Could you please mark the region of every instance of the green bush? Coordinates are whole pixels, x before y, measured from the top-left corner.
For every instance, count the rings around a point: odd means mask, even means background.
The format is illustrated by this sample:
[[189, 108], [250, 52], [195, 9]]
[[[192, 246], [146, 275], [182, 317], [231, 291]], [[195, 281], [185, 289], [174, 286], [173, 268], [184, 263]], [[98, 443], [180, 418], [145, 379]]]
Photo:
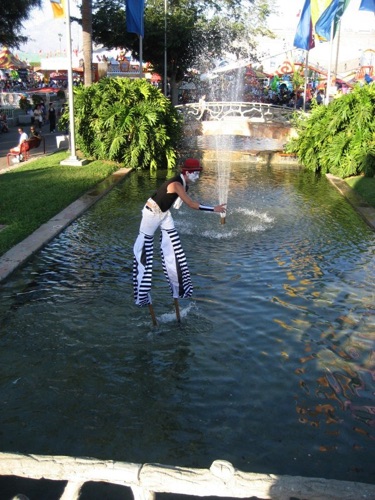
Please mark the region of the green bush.
[[375, 172], [375, 85], [366, 85], [361, 88], [358, 84], [352, 92], [332, 101], [328, 106], [320, 105], [314, 106], [310, 114], [296, 116], [294, 124], [298, 135], [287, 144], [286, 150], [297, 154], [301, 162], [307, 169], [324, 173], [330, 173], [342, 178], [360, 174], [372, 177]]
[[[156, 88], [143, 79], [113, 78], [105, 78], [88, 87], [78, 87], [74, 89], [74, 109], [77, 147], [88, 157], [115, 161], [136, 169], [144, 169], [171, 168], [175, 166], [177, 154], [176, 149], [182, 133], [181, 121], [177, 112], [168, 99]], [[69, 110], [66, 109], [59, 123], [59, 129], [69, 128]]]

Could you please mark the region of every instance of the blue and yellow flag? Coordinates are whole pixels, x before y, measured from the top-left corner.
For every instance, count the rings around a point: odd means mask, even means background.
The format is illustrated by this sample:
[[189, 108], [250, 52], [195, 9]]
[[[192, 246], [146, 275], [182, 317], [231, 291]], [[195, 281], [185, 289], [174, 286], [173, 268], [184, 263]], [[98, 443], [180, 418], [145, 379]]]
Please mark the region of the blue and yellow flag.
[[54, 18], [60, 18], [65, 17], [65, 0], [50, 0], [52, 8]]
[[333, 39], [336, 33], [338, 23], [340, 19], [350, 2], [350, 0], [312, 0], [322, 5], [326, 3], [326, 8], [321, 12], [319, 17], [315, 19], [314, 26], [315, 31], [317, 38], [321, 41], [329, 41], [331, 38], [331, 31], [333, 26]]

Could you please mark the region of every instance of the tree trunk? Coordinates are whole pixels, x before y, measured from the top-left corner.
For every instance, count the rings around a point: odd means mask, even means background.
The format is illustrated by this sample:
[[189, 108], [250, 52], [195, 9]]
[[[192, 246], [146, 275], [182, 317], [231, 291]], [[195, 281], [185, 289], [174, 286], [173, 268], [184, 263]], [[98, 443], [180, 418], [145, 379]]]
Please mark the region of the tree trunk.
[[92, 0], [82, 0], [82, 41], [83, 49], [84, 71], [84, 85], [89, 87], [92, 83]]

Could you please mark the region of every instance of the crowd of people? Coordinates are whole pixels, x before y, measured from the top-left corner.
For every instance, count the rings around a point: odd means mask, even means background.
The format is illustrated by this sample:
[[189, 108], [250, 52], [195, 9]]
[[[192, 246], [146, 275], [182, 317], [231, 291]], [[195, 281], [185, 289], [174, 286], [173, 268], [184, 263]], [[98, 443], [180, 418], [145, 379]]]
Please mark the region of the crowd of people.
[[43, 126], [43, 125], [47, 123], [49, 124], [49, 132], [53, 134], [56, 130], [56, 126], [57, 112], [53, 103], [54, 102], [49, 103], [48, 109], [47, 109], [43, 100], [34, 106], [34, 108], [30, 109], [28, 113], [31, 117], [31, 124], [38, 126], [41, 131]]

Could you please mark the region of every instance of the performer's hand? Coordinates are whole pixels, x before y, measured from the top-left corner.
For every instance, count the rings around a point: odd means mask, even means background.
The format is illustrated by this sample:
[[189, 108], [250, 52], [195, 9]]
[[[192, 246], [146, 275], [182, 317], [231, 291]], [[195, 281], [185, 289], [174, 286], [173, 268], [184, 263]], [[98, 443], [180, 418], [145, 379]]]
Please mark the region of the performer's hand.
[[218, 205], [214, 207], [214, 212], [223, 213], [227, 212], [226, 211], [226, 205], [227, 205], [225, 202], [224, 204]]

